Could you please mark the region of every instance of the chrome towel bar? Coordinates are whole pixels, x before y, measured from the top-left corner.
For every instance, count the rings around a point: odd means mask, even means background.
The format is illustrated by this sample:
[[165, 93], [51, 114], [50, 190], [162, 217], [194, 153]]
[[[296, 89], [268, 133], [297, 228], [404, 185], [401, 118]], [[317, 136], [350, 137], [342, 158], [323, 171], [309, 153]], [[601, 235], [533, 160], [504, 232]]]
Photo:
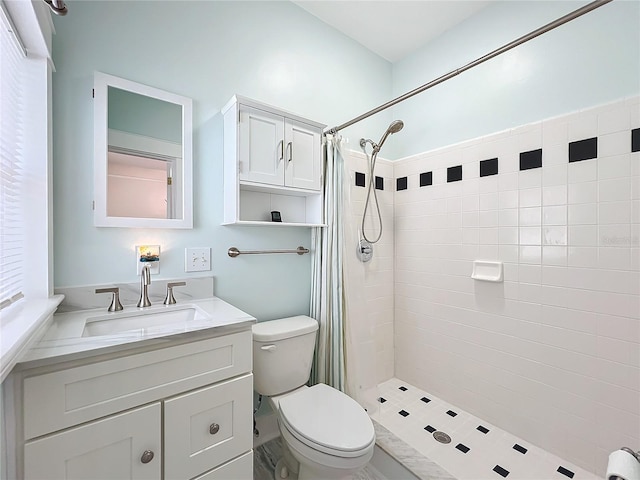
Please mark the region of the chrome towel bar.
[[234, 258], [240, 255], [251, 254], [282, 254], [295, 253], [301, 255], [309, 253], [309, 249], [300, 246], [296, 249], [282, 250], [266, 250], [244, 251], [240, 251], [237, 247], [232, 247], [228, 249], [228, 255], [233, 258]]

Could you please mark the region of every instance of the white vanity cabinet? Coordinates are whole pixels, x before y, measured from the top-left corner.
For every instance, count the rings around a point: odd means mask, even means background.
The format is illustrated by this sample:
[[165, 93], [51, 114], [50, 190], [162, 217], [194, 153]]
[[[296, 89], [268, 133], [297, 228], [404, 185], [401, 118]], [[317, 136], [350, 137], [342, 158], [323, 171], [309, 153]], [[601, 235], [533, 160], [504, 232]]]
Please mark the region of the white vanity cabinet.
[[224, 190], [225, 206], [224, 223], [257, 224], [271, 223], [271, 210], [281, 212], [282, 223], [311, 226], [322, 224], [322, 178], [323, 174], [322, 135], [323, 125], [243, 97], [234, 96], [224, 109]]
[[252, 405], [253, 397], [251, 331], [244, 326], [241, 331], [187, 343], [171, 342], [169, 346], [119, 355], [114, 353], [91, 359], [69, 361], [57, 365], [18, 369], [13, 381], [18, 423], [15, 431], [24, 433], [16, 451], [16, 476], [28, 479], [171, 479], [242, 480], [252, 478]]

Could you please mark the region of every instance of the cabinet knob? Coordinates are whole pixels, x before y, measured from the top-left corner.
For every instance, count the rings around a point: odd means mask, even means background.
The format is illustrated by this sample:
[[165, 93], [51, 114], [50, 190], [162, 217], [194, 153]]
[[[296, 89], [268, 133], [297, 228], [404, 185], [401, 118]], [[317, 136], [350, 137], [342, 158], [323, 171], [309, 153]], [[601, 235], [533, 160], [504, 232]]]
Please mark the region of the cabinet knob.
[[144, 464], [146, 464], [150, 462], [154, 457], [154, 455], [153, 451], [147, 450], [145, 451], [144, 451], [141, 458], [141, 462]]
[[215, 435], [219, 431], [220, 427], [217, 423], [212, 423], [209, 428], [209, 431], [211, 435]]

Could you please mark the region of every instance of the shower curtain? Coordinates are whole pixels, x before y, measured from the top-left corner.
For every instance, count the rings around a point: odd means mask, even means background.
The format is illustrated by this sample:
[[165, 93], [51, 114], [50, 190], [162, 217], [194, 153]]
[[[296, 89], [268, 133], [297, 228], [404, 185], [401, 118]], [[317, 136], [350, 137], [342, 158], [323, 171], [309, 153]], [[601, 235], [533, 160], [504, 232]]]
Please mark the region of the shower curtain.
[[311, 379], [312, 383], [324, 383], [345, 392], [345, 299], [343, 269], [344, 239], [344, 160], [341, 150], [342, 137], [327, 134], [325, 146], [324, 212], [327, 226], [314, 228], [312, 235], [312, 250], [313, 254], [312, 277], [311, 316], [319, 321], [319, 329]]

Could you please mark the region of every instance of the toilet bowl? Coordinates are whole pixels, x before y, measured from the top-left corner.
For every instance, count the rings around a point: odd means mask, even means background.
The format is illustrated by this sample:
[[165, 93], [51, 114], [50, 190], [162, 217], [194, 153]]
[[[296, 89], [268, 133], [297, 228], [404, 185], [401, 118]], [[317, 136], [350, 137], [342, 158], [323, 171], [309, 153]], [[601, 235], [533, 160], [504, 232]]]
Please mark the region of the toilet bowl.
[[[290, 460], [286, 465], [289, 476], [296, 475], [299, 480], [346, 479], [366, 465], [372, 457], [375, 443], [375, 435], [372, 423], [364, 409], [347, 395], [325, 384], [318, 384], [311, 387], [303, 387], [287, 394], [270, 398], [271, 402], [278, 414], [278, 425], [284, 443], [298, 465], [292, 465]], [[277, 473], [276, 478], [281, 478], [282, 467]]]
[[275, 479], [287, 478], [293, 480], [348, 479], [367, 464], [372, 457], [375, 444], [375, 434], [372, 422], [365, 410], [354, 400], [347, 395], [325, 384], [318, 384], [311, 387], [304, 386], [309, 376], [318, 322], [308, 317], [300, 316], [260, 323], [253, 326], [254, 346], [254, 387], [258, 393], [266, 395], [278, 417], [278, 425], [283, 441], [284, 455], [276, 467]]

